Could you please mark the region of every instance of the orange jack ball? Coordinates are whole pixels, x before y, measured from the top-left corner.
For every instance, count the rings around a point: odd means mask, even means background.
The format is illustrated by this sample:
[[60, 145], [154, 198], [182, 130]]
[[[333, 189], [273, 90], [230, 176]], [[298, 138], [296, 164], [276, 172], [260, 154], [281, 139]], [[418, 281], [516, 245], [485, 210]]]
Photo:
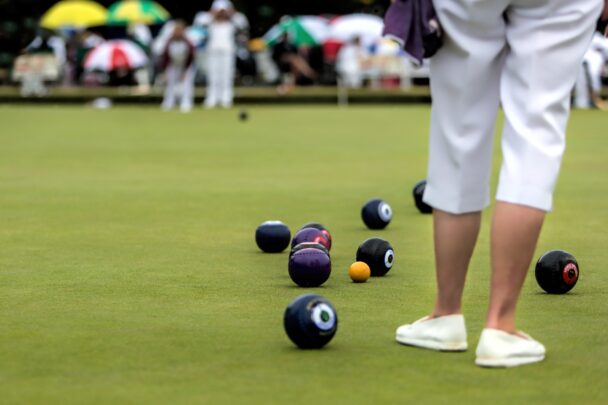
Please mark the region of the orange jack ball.
[[354, 262], [349, 268], [349, 275], [352, 280], [356, 283], [361, 283], [365, 282], [370, 278], [371, 272], [370, 267], [366, 263], [358, 261], [360, 262]]

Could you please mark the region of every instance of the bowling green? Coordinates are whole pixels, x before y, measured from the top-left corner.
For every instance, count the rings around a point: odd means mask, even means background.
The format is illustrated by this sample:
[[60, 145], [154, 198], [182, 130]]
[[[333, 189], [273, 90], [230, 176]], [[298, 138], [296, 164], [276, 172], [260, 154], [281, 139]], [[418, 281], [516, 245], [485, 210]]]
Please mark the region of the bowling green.
[[[555, 211], [548, 216], [535, 256], [549, 249], [566, 249], [578, 258], [582, 272], [578, 285], [565, 296], [543, 294], [530, 272], [519, 303], [519, 327], [547, 345], [548, 355], [544, 363], [508, 370], [490, 370], [474, 367], [474, 350], [482, 327], [488, 298], [489, 270], [489, 223], [492, 207], [486, 210], [480, 240], [473, 259], [464, 296], [470, 350], [461, 354], [443, 354], [400, 346], [394, 340], [395, 327], [427, 314], [434, 302], [434, 286], [431, 217], [416, 213], [410, 192], [413, 185], [426, 175], [429, 105], [321, 106], [263, 106], [247, 108], [250, 120], [238, 121], [239, 109], [162, 114], [158, 107], [119, 107], [100, 112], [81, 106], [21, 106], [0, 106], [0, 395], [4, 404], [229, 403], [291, 404], [416, 403], [476, 404], [555, 403], [604, 404], [608, 395], [608, 233], [608, 115], [599, 111], [573, 112], [569, 128], [569, 142], [555, 198]], [[333, 232], [332, 277], [320, 288], [300, 289], [289, 280], [286, 254], [262, 254], [254, 244], [254, 230], [261, 221], [281, 219], [295, 231], [304, 222], [319, 221]], [[318, 293], [328, 298], [338, 311], [339, 325], [335, 339], [321, 351], [303, 351], [296, 349], [283, 332], [282, 313], [289, 302], [302, 293]], [[361, 242], [372, 235], [388, 239], [396, 251], [396, 264], [387, 276], [358, 285], [350, 281], [347, 271]], [[371, 197], [382, 197], [393, 207], [394, 219], [386, 230], [366, 230], [360, 218], [361, 205]], [[495, 189], [501, 152], [497, 141], [492, 185]]]

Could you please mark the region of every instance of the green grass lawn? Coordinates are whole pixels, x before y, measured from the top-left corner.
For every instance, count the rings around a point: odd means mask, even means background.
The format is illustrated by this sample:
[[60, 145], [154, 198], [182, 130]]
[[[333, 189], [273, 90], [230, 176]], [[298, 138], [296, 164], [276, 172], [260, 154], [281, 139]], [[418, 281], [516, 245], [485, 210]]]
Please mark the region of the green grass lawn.
[[[238, 122], [237, 111], [197, 111], [189, 115], [162, 113], [156, 108], [120, 108], [99, 112], [81, 107], [0, 107], [0, 403], [307, 403], [605, 403], [608, 393], [608, 232], [608, 115], [595, 111], [573, 113], [569, 130], [569, 143], [555, 199], [555, 212], [548, 216], [536, 256], [549, 249], [563, 248], [578, 257], [582, 275], [576, 288], [564, 297], [543, 294], [530, 273], [519, 306], [519, 326], [547, 345], [547, 360], [541, 364], [506, 370], [490, 370], [474, 367], [474, 350], [484, 321], [489, 283], [488, 210], [469, 275], [464, 308], [469, 330], [469, 352], [448, 355], [400, 346], [393, 341], [395, 327], [427, 314], [435, 298], [430, 217], [417, 214], [409, 191], [415, 182], [425, 177], [429, 106], [307, 107], [250, 107], [250, 121]], [[267, 219], [281, 219], [295, 231], [308, 220], [327, 224], [334, 237], [331, 279], [321, 288], [300, 289], [289, 280], [286, 253], [270, 255], [259, 252], [253, 239], [256, 226]], [[333, 341], [321, 351], [300, 351], [287, 339], [282, 326], [283, 310], [296, 295], [316, 292], [331, 300], [339, 314], [339, 329]], [[396, 264], [387, 276], [361, 284], [351, 283], [346, 272], [360, 242], [374, 235], [390, 240], [396, 251]], [[394, 220], [384, 231], [368, 231], [360, 221], [360, 206], [375, 195], [385, 198], [394, 208]], [[495, 169], [500, 161], [497, 141]]]

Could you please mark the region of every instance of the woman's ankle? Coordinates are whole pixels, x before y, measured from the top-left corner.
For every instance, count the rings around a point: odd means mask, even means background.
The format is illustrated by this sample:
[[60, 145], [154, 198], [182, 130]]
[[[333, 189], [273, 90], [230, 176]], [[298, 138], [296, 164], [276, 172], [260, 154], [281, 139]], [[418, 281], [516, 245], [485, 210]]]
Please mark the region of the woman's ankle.
[[461, 308], [459, 307], [435, 307], [431, 313], [429, 318], [435, 318], [445, 316], [454, 315], [458, 315], [462, 314]]

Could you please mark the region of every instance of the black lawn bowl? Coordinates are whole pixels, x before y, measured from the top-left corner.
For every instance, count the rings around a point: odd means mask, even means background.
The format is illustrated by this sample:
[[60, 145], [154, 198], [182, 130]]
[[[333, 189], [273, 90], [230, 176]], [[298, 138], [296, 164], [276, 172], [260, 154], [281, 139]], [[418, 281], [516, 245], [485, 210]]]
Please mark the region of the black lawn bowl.
[[361, 214], [362, 220], [369, 229], [383, 229], [390, 223], [393, 214], [390, 205], [381, 199], [372, 199], [365, 203], [366, 204], [362, 207]]
[[361, 261], [367, 264], [370, 268], [372, 277], [384, 276], [393, 266], [395, 258], [394, 251], [389, 242], [379, 238], [370, 238], [363, 242], [359, 247], [356, 254], [356, 261]]
[[431, 214], [433, 211], [432, 207], [427, 204], [423, 201], [423, 196], [426, 186], [426, 180], [422, 180], [415, 185], [412, 191], [413, 196], [415, 204], [420, 213], [425, 214]]
[[576, 284], [579, 278], [580, 270], [578, 263], [574, 256], [562, 250], [552, 250], [541, 256], [536, 265], [535, 272], [535, 276], [539, 286], [549, 294], [564, 294], [571, 290]]
[[319, 349], [326, 345], [334, 336], [337, 330], [338, 322], [337, 314], [334, 308], [328, 300], [318, 295], [310, 294], [306, 294], [300, 296], [290, 303], [284, 314], [284, 328], [289, 338], [301, 349]]
[[280, 221], [266, 221], [259, 226], [256, 230], [255, 237], [258, 247], [263, 251], [267, 253], [277, 253], [281, 252], [287, 248], [290, 242], [291, 233], [288, 227]]

